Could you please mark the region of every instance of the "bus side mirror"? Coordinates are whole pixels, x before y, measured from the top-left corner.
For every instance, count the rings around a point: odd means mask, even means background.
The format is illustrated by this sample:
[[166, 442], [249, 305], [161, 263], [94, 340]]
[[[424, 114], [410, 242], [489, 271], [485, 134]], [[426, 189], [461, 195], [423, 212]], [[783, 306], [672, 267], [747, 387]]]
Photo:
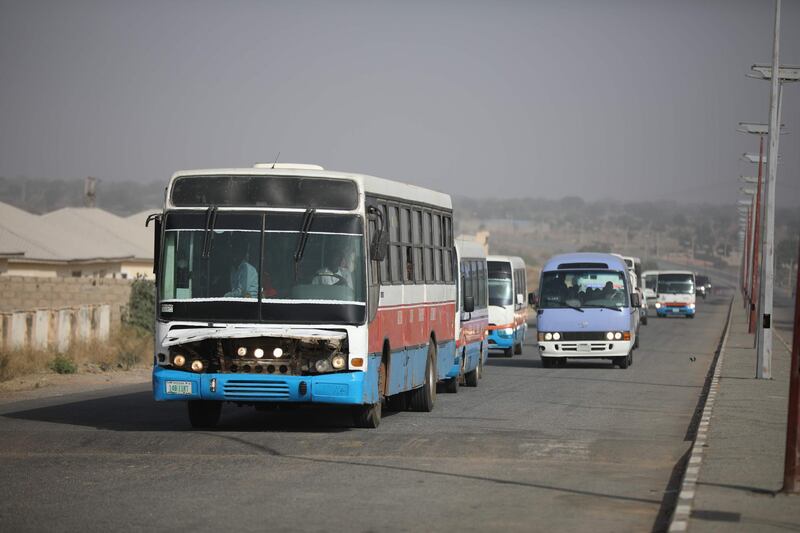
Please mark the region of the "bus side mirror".
[[466, 296], [464, 297], [463, 306], [463, 311], [467, 313], [471, 313], [474, 312], [475, 307], [474, 298], [473, 296]]
[[528, 295], [528, 304], [533, 307], [537, 306], [538, 304], [538, 299], [535, 293], [536, 292], [530, 292]]
[[154, 235], [153, 244], [154, 248], [153, 253], [153, 273], [157, 275], [158, 274], [161, 242], [161, 222], [162, 224], [161, 214], [150, 214], [145, 221], [145, 227], [148, 227], [152, 220], [154, 223]]
[[633, 293], [629, 296], [631, 296], [631, 307], [636, 308], [640, 308], [641, 304], [640, 297], [638, 293]]

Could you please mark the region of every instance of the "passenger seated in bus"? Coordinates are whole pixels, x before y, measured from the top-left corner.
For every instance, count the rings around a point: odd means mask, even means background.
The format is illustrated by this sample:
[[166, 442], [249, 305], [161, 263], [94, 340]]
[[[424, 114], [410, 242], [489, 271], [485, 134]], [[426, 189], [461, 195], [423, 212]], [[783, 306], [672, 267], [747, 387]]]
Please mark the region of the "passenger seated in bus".
[[240, 247], [233, 246], [231, 252], [232, 263], [230, 273], [230, 282], [231, 290], [224, 295], [226, 297], [233, 297], [256, 298], [258, 290], [258, 275], [257, 271], [253, 265], [249, 263], [249, 251], [246, 246]]
[[261, 288], [263, 298], [270, 298], [274, 297], [278, 295], [277, 289], [273, 286], [271, 277], [270, 273], [266, 269], [266, 265], [264, 265], [264, 269], [262, 273], [262, 290]]

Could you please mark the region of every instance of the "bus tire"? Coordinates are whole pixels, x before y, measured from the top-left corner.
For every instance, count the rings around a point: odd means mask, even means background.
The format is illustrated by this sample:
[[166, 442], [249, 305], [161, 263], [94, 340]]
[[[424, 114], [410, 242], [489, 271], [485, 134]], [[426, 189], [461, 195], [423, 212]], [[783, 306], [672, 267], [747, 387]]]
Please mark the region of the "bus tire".
[[477, 370], [478, 378], [482, 380], [484, 368], [484, 356], [483, 345], [481, 344], [479, 359], [478, 367]]
[[[466, 373], [464, 376], [465, 382], [466, 387], [477, 387], [479, 378], [478, 373], [478, 367], [475, 369]], [[480, 362], [479, 365], [480, 367]]]
[[513, 356], [514, 349], [512, 348], [505, 348], [507, 349], [503, 349], [503, 354], [505, 357], [509, 357], [509, 358]]
[[637, 332], [636, 336], [636, 340], [634, 342], [634, 348], [639, 348], [640, 338], [639, 334]]
[[646, 314], [641, 318], [641, 324], [643, 325], [647, 325], [648, 323], [648, 318]]
[[621, 369], [627, 369], [629, 366], [630, 359], [631, 357], [630, 352], [627, 356], [617, 357], [615, 360], [615, 364]]
[[685, 315], [688, 317], [686, 318], [692, 319], [694, 318], [694, 314]]
[[354, 425], [359, 428], [375, 429], [380, 425], [382, 414], [382, 405], [380, 401], [374, 404], [360, 405], [356, 407], [353, 413]]
[[422, 387], [410, 391], [410, 406], [413, 411], [424, 412], [431, 412], [434, 406], [436, 395], [436, 385], [437, 381], [436, 370], [436, 355], [432, 339], [429, 343], [427, 357], [425, 375], [425, 380]]
[[191, 400], [187, 402], [188, 406], [188, 410], [189, 420], [192, 427], [198, 429], [210, 429], [216, 427], [221, 415], [222, 402], [218, 401], [198, 400]]
[[520, 343], [515, 345], [514, 348], [514, 352], [512, 352], [516, 355], [521, 355], [523, 352], [522, 340]]
[[453, 394], [458, 392], [459, 388], [459, 376], [455, 377], [445, 381], [445, 386], [444, 388], [445, 392]]
[[542, 367], [545, 368], [552, 368], [553, 366], [553, 359], [549, 357], [542, 357], [541, 359]]
[[386, 407], [387, 411], [398, 412], [406, 410], [408, 405], [408, 395], [405, 391], [400, 393], [386, 397]]

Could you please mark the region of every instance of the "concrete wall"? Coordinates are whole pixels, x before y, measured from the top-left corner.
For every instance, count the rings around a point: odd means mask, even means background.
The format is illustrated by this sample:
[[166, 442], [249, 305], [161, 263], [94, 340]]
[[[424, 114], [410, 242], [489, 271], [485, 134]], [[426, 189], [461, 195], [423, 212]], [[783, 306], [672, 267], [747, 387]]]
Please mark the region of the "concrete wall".
[[59, 310], [88, 306], [109, 305], [109, 320], [111, 327], [120, 323], [122, 310], [127, 306], [130, 295], [131, 280], [99, 278], [44, 277], [12, 276], [0, 276], [0, 314], [14, 311]]
[[106, 304], [56, 309], [42, 309], [27, 311], [0, 312], [0, 349], [9, 350], [29, 348], [39, 350], [51, 349], [60, 352], [66, 351], [72, 343], [77, 341], [102, 340], [108, 339], [111, 325], [111, 306]]

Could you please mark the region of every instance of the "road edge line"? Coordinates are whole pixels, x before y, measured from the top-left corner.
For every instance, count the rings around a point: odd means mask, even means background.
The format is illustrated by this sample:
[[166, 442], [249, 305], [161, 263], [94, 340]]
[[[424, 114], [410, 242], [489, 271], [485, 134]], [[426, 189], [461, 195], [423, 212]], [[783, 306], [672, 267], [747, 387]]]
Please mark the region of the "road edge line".
[[718, 390], [724, 356], [729, 335], [734, 302], [735, 298], [731, 298], [723, 333], [718, 347], [717, 356], [711, 364], [715, 366], [703, 386], [706, 391], [701, 417], [695, 433], [690, 455], [683, 474], [677, 502], [670, 521], [668, 532], [684, 532], [688, 530], [689, 520], [693, 505], [703, 457], [703, 451], [707, 442], [713, 408]]

